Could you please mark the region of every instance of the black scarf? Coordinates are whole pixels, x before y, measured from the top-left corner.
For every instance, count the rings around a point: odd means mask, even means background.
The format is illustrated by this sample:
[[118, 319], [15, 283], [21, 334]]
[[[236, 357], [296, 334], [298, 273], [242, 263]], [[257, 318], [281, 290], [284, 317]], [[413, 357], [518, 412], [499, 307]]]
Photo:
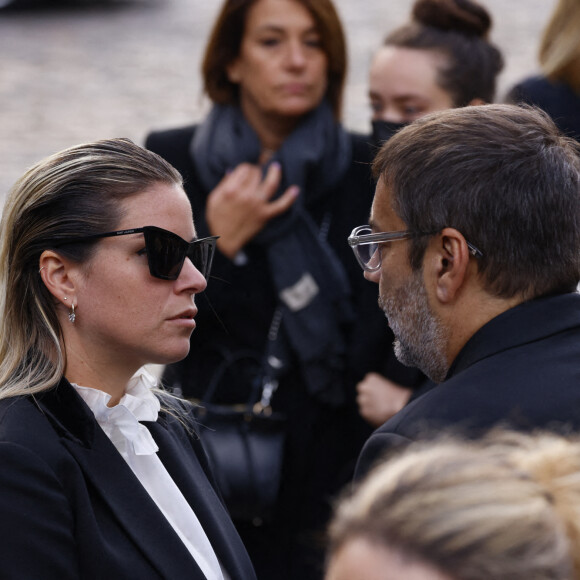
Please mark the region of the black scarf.
[[[343, 326], [352, 320], [349, 284], [342, 265], [306, 209], [310, 204], [326, 199], [329, 209], [332, 204], [332, 190], [342, 179], [351, 162], [351, 146], [349, 136], [334, 119], [329, 104], [323, 103], [307, 116], [286, 140], [270, 161], [278, 161], [282, 169], [282, 182], [276, 197], [290, 185], [299, 185], [301, 194], [288, 212], [270, 221], [251, 243], [265, 245], [273, 281], [278, 293], [282, 317], [281, 330], [275, 341], [271, 341], [267, 359], [273, 354], [279, 363], [268, 369], [270, 375], [280, 376], [288, 367], [292, 353], [296, 358], [309, 393], [326, 403], [339, 406], [345, 399], [340, 379], [345, 357]], [[257, 163], [261, 152], [258, 136], [246, 121], [238, 107], [215, 106], [204, 123], [198, 127], [191, 145], [191, 154], [202, 183], [210, 192], [229, 170], [244, 162]]]

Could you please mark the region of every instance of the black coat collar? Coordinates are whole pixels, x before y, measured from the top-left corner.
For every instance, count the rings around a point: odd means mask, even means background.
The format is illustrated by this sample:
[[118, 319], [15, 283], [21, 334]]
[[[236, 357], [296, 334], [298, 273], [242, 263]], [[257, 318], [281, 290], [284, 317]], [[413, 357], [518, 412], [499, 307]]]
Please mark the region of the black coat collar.
[[91, 447], [94, 442], [96, 429], [98, 425], [90, 409], [67, 380], [63, 377], [59, 384], [51, 389], [34, 396], [34, 400], [41, 411], [49, 420], [58, 434], [62, 437], [74, 441], [86, 448]]
[[[34, 397], [36, 405], [51, 423], [65, 446], [78, 463], [88, 480], [135, 543], [141, 548], [143, 555], [163, 578], [205, 578], [195, 561], [166, 519], [96, 421], [91, 410], [64, 377], [57, 386]], [[144, 422], [159, 447], [159, 457], [199, 519], [216, 553], [232, 579], [248, 580], [255, 578], [248, 556], [223, 505], [205, 473], [205, 457], [196, 436], [189, 437], [183, 428], [169, 428], [177, 420], [167, 416], [162, 412], [157, 422]]]
[[[521, 303], [494, 318], [477, 331], [467, 342], [454, 361], [445, 380], [447, 380], [478, 361], [516, 346], [523, 344], [522, 337], [529, 343], [544, 338], [547, 334], [561, 332], [567, 329], [580, 327], [580, 294], [574, 292], [540, 298]], [[520, 329], [516, 335], [513, 331], [514, 327]]]

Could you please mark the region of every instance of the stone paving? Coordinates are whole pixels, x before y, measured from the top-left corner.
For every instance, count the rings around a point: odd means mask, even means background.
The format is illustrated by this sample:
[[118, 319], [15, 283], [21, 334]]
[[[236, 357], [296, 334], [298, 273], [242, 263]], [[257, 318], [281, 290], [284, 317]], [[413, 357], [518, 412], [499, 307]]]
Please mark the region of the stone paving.
[[[202, 94], [199, 75], [200, 58], [211, 24], [220, 4], [219, 0], [70, 0], [65, 6], [0, 13], [0, 201], [18, 176], [32, 163], [53, 152], [80, 142], [115, 136], [127, 136], [140, 143], [149, 129], [175, 126], [200, 119], [209, 106]], [[335, 0], [344, 22], [349, 41], [350, 63], [344, 117], [347, 127], [360, 130], [367, 130], [369, 113], [366, 95], [366, 74], [371, 55], [388, 31], [404, 22], [413, 0]], [[507, 65], [500, 79], [499, 99], [514, 82], [536, 70], [536, 53], [541, 30], [556, 0], [481, 0], [495, 18], [492, 39], [503, 50]]]

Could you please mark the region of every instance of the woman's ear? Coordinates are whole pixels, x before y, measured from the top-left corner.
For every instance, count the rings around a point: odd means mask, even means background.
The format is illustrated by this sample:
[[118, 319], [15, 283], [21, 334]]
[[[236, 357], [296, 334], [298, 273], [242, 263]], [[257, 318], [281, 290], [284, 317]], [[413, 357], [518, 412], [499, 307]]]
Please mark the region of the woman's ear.
[[[74, 280], [75, 277], [71, 275], [73, 268], [73, 263], [52, 250], [45, 250], [41, 255], [39, 261], [39, 273], [46, 287], [53, 296], [60, 302], [64, 304], [68, 307], [75, 303], [74, 298], [77, 289]], [[63, 302], [66, 298], [67, 302]]]
[[241, 82], [241, 78], [240, 63], [239, 59], [236, 59], [226, 66], [226, 70], [227, 76], [229, 81], [234, 84], [238, 84]]

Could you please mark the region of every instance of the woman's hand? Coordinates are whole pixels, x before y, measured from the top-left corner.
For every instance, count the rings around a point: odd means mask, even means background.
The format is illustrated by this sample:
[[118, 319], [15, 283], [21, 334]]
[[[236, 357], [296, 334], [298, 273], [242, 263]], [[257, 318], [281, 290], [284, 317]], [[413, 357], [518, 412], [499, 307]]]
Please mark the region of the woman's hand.
[[359, 406], [359, 412], [364, 419], [374, 427], [378, 427], [402, 409], [409, 400], [412, 393], [411, 389], [403, 387], [376, 373], [368, 373], [364, 378], [357, 386], [357, 402]]
[[280, 185], [281, 169], [278, 163], [272, 163], [263, 179], [261, 168], [255, 165], [244, 163], [236, 167], [232, 172], [225, 176], [209, 195], [206, 208], [206, 218], [211, 235], [220, 235], [217, 243], [218, 247], [222, 253], [231, 259], [242, 249], [245, 244], [256, 236], [271, 219], [287, 211], [296, 199], [300, 189], [296, 186], [290, 186], [279, 198], [270, 201]]

